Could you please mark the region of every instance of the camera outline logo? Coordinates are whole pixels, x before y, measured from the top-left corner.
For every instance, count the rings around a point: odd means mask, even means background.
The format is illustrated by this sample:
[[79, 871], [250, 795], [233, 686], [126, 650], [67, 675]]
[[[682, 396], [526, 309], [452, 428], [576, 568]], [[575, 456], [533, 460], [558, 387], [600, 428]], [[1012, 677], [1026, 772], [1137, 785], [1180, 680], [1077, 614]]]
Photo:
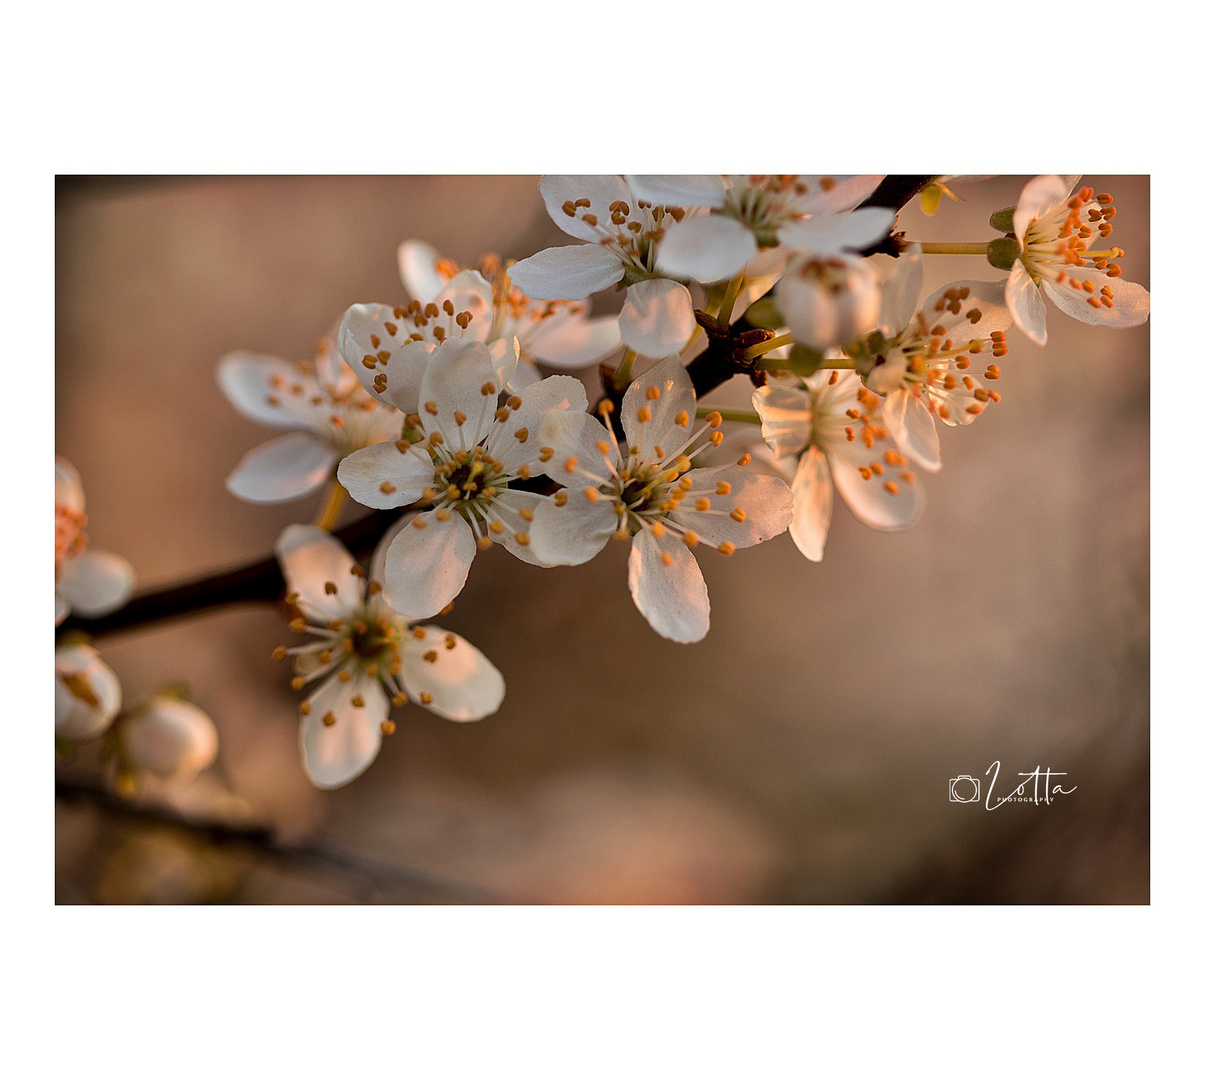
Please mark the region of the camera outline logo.
[[[981, 797], [980, 780], [967, 774], [962, 774], [949, 780], [949, 801], [953, 803], [974, 803], [979, 802]], [[968, 793], [967, 786], [971, 787], [972, 791]]]

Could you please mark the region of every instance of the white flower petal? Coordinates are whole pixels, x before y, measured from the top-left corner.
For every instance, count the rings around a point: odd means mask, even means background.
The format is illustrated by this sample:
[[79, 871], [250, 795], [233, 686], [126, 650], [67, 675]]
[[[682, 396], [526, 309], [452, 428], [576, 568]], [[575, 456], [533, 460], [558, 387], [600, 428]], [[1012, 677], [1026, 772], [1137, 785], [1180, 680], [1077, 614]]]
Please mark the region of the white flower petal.
[[412, 619], [429, 618], [439, 613], [462, 590], [477, 548], [473, 530], [460, 514], [454, 512], [443, 522], [436, 517], [437, 511], [430, 511], [417, 516], [399, 532], [386, 552], [384, 591], [389, 602], [395, 611]]
[[80, 514], [85, 509], [85, 499], [81, 478], [74, 466], [64, 458], [55, 456], [55, 502], [72, 513]]
[[[403, 660], [400, 681], [407, 695], [415, 702], [442, 717], [456, 721], [474, 721], [493, 714], [500, 706], [505, 694], [505, 683], [501, 674], [481, 652], [458, 635], [450, 634], [437, 626], [427, 625], [423, 641], [407, 635], [402, 646]], [[433, 661], [423, 658], [433, 652], [437, 658]], [[430, 695], [430, 702], [423, 701], [422, 694]], [[448, 649], [449, 639], [455, 643]]]
[[530, 334], [524, 346], [526, 354], [552, 366], [574, 369], [594, 364], [622, 345], [617, 316], [603, 316], [595, 318], [554, 318], [546, 320]]
[[815, 254], [837, 254], [846, 250], [857, 251], [878, 241], [893, 227], [896, 212], [888, 208], [872, 207], [833, 216], [810, 218], [781, 227], [778, 234], [780, 242], [787, 247], [805, 250]]
[[463, 338], [483, 342], [488, 340], [492, 328], [493, 312], [493, 288], [478, 270], [467, 269], [459, 272], [449, 280], [432, 303], [443, 312], [445, 303], [450, 302], [458, 316], [467, 312], [470, 317], [467, 327], [463, 328]]
[[[300, 733], [303, 767], [318, 788], [331, 789], [342, 786], [361, 774], [378, 756], [382, 739], [381, 724], [388, 716], [390, 703], [378, 680], [360, 676], [347, 683], [342, 683], [335, 677], [328, 678], [310, 698], [311, 712], [301, 720]], [[358, 694], [365, 701], [364, 706], [354, 706], [350, 700]], [[322, 719], [329, 713], [334, 715], [335, 723], [328, 726]]]
[[507, 418], [493, 424], [486, 442], [487, 448], [503, 465], [508, 472], [514, 473], [525, 463], [529, 463], [533, 473], [538, 474], [544, 471], [544, 465], [536, 459], [541, 445], [538, 436], [543, 419], [550, 411], [583, 414], [589, 403], [584, 386], [577, 378], [565, 375], [557, 375], [536, 382], [525, 388], [519, 396], [521, 403], [517, 409], [508, 409]]
[[[1149, 319], [1150, 297], [1146, 289], [1135, 283], [1118, 278], [1109, 278], [1105, 272], [1083, 268], [1068, 268], [1068, 277], [1090, 281], [1097, 287], [1093, 293], [1047, 282], [1043, 283], [1042, 291], [1060, 310], [1079, 321], [1087, 324], [1123, 328], [1141, 325]], [[1101, 286], [1108, 286], [1112, 291], [1111, 306], [1094, 306], [1088, 302], [1090, 297], [1099, 299]]]
[[[583, 213], [592, 212], [603, 226], [610, 225], [610, 206], [617, 201], [624, 201], [634, 210], [636, 201], [625, 181], [619, 175], [546, 175], [541, 178], [539, 188], [549, 214], [557, 225], [568, 234], [582, 240], [597, 241], [599, 237], [596, 228], [586, 224], [582, 219]], [[581, 199], [589, 199], [589, 206], [578, 209], [576, 216], [567, 215], [563, 208], [565, 203], [575, 203]], [[530, 296], [534, 295], [526, 286], [519, 284], [519, 288]]]
[[[348, 364], [366, 390], [380, 401], [409, 413], [417, 411], [418, 389], [434, 346], [426, 342], [404, 343], [409, 332], [402, 319], [389, 304], [357, 304], [348, 309], [342, 319], [338, 333], [338, 345]], [[387, 389], [382, 392], [376, 388], [376, 378], [380, 373], [386, 376]], [[381, 352], [388, 354], [382, 363]]]
[[[592, 416], [576, 410], [558, 410], [544, 415], [534, 436], [534, 446], [540, 449], [551, 448], [553, 453], [549, 461], [540, 463], [544, 473], [556, 481], [572, 489], [599, 485], [613, 475], [607, 461], [615, 462], [617, 456], [611, 436], [601, 423]], [[566, 462], [573, 458], [572, 472], [566, 469]], [[605, 454], [599, 448], [600, 442], [609, 448]]]
[[525, 367], [528, 365], [520, 365], [520, 347], [518, 339], [513, 335], [508, 335], [488, 344], [487, 348], [494, 362], [499, 385], [505, 388], [518, 389], [514, 384], [521, 366]]
[[227, 479], [226, 486], [231, 493], [244, 500], [260, 503], [274, 503], [294, 500], [309, 494], [329, 478], [339, 456], [333, 448], [307, 432], [294, 432], [268, 441], [247, 453]]
[[881, 290], [877, 276], [865, 260], [828, 255], [821, 261], [806, 258], [794, 260], [788, 267], [778, 286], [778, 306], [796, 340], [817, 349], [826, 349], [850, 342], [872, 331], [878, 326], [881, 303]]
[[629, 585], [636, 607], [659, 635], [685, 645], [702, 640], [709, 628], [709, 599], [705, 582], [694, 556], [685, 544], [667, 534], [659, 540], [650, 529], [644, 528], [634, 537], [629, 558]]
[[655, 205], [672, 206], [687, 208], [695, 206], [717, 208], [724, 206], [727, 187], [722, 177], [715, 175], [628, 175], [626, 179], [633, 195], [638, 199]]
[[412, 446], [403, 454], [395, 442], [382, 442], [350, 454], [340, 462], [337, 474], [339, 481], [355, 501], [365, 506], [381, 509], [398, 507], [417, 501], [425, 488], [432, 486], [435, 474], [430, 454], [424, 448]]
[[508, 271], [512, 283], [529, 297], [537, 299], [581, 299], [618, 283], [624, 277], [624, 265], [621, 259], [611, 251], [593, 244], [584, 244], [548, 248], [512, 265]]
[[116, 610], [126, 603], [134, 589], [135, 573], [129, 561], [114, 553], [90, 548], [66, 563], [56, 589], [74, 610], [85, 617], [104, 615]]
[[901, 254], [891, 272], [882, 283], [881, 296], [880, 323], [885, 333], [890, 337], [897, 335], [909, 324], [917, 310], [924, 273], [923, 260], [919, 245], [914, 245], [911, 249]]
[[758, 253], [758, 242], [747, 224], [728, 216], [715, 214], [687, 219], [668, 229], [657, 248], [656, 269], [676, 277], [693, 278], [705, 283], [729, 279], [739, 273]]
[[[501, 521], [504, 526], [503, 531], [490, 533], [493, 540], [522, 561], [532, 565], [543, 566], [548, 565], [532, 547], [530, 541], [530, 532], [535, 512], [545, 502], [550, 500], [550, 496], [510, 489], [500, 492], [492, 501], [489, 508], [490, 519]], [[517, 534], [528, 538], [526, 543], [518, 541]], [[530, 519], [523, 516], [524, 512], [531, 515]]]
[[831, 522], [833, 499], [833, 484], [827, 458], [819, 447], [811, 446], [801, 457], [791, 488], [794, 500], [793, 514], [789, 532], [798, 550], [811, 561], [821, 562]]
[[1047, 337], [1045, 307], [1040, 291], [1022, 262], [1018, 260], [1013, 266], [1005, 287], [1005, 297], [1008, 308], [1018, 328], [1039, 345], [1046, 345]]
[[492, 425], [501, 387], [498, 383], [495, 360], [486, 347], [474, 341], [459, 339], [445, 342], [436, 349], [424, 374], [420, 394], [420, 414], [427, 431], [440, 430], [450, 451], [470, 450], [484, 438]]
[[853, 208], [865, 200], [877, 187], [884, 178], [885, 174], [865, 175], [801, 176], [800, 180], [808, 184], [809, 190], [807, 194], [796, 199], [793, 204], [796, 211], [811, 214], [834, 214]]
[[851, 511], [864, 524], [882, 531], [895, 531], [909, 527], [918, 521], [924, 506], [923, 491], [918, 483], [909, 484], [896, 482], [897, 492], [893, 495], [885, 486], [894, 480], [873, 475], [864, 480], [853, 461], [843, 456], [830, 456], [829, 461], [835, 486]]
[[217, 379], [219, 386], [231, 404], [242, 414], [260, 423], [283, 428], [303, 426], [312, 427], [316, 421], [310, 398], [319, 390], [313, 378], [301, 372], [297, 365], [276, 357], [258, 355], [244, 352], [235, 352], [222, 357], [217, 366]]
[[632, 284], [628, 289], [625, 302], [619, 317], [619, 327], [624, 344], [639, 354], [655, 358], [662, 358], [678, 352], [689, 342], [696, 325], [690, 293], [686, 286], [664, 278], [656, 278]]
[[941, 466], [939, 439], [933, 416], [923, 402], [907, 388], [899, 388], [888, 394], [883, 409], [883, 416], [889, 432], [903, 454], [922, 468], [932, 472], [940, 470]]
[[[629, 449], [637, 446], [644, 461], [674, 457], [689, 438], [694, 426], [697, 398], [692, 382], [680, 359], [671, 355], [635, 379], [625, 392], [621, 409], [621, 421]], [[686, 417], [685, 425], [677, 422], [684, 412]], [[642, 414], [648, 416], [648, 420], [640, 420]]]
[[1013, 215], [1013, 232], [1023, 242], [1030, 224], [1047, 213], [1065, 200], [1080, 180], [1080, 176], [1060, 175], [1042, 175], [1032, 179], [1023, 188]]
[[[357, 562], [340, 541], [315, 525], [295, 524], [285, 527], [277, 541], [275, 550], [289, 592], [298, 594], [302, 604], [325, 619], [345, 618], [349, 610], [357, 608], [363, 600], [365, 589], [363, 579], [352, 572]], [[333, 584], [336, 590], [333, 594], [326, 590], [327, 583]]]
[[448, 279], [438, 271], [438, 264], [442, 261], [438, 251], [430, 244], [420, 240], [413, 239], [402, 242], [398, 250], [399, 274], [409, 296], [425, 304], [433, 300], [444, 288]]
[[813, 409], [811, 396], [806, 392], [798, 389], [775, 385], [767, 385], [757, 389], [752, 396], [753, 405], [762, 421], [761, 428], [762, 437], [773, 452], [776, 458], [798, 455], [812, 439]]
[[564, 505], [558, 507], [552, 499], [546, 500], [536, 509], [531, 529], [531, 548], [546, 566], [582, 564], [598, 554], [614, 534], [617, 522], [612, 503], [608, 500], [589, 502], [581, 489], [570, 489]]
[[[789, 487], [777, 477], [732, 465], [691, 470], [688, 474], [692, 483], [691, 492], [680, 500], [680, 508], [667, 516], [683, 527], [694, 530], [702, 543], [715, 547], [727, 541], [737, 548], [748, 547], [762, 542], [785, 531], [791, 523], [792, 497]], [[718, 481], [730, 485], [730, 492], [725, 495], [713, 492]], [[706, 497], [709, 505], [707, 511], [698, 511], [696, 499]], [[744, 520], [739, 521], [731, 517], [735, 513]]]

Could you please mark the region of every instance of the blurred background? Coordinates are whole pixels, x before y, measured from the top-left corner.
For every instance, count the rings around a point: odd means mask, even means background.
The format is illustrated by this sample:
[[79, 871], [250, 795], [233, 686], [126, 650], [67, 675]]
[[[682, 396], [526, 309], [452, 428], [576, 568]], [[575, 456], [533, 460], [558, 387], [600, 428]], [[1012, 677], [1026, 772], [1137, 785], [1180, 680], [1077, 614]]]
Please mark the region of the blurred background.
[[[292, 638], [274, 605], [234, 607], [98, 640], [130, 703], [183, 679], [221, 732], [219, 764], [182, 790], [149, 790], [133, 809], [90, 796], [56, 801], [56, 894], [59, 903], [1149, 903], [1149, 329], [1113, 331], [1083, 326], [1050, 307], [1045, 349], [1012, 332], [997, 405], [970, 428], [941, 430], [944, 470], [924, 479], [929, 508], [912, 531], [876, 534], [837, 504], [825, 561], [809, 564], [785, 535], [729, 559], [702, 550], [713, 624], [703, 643], [683, 647], [657, 637], [633, 606], [626, 585], [626, 546], [611, 545], [584, 567], [537, 570], [496, 549], [475, 560], [466, 588], [442, 623], [479, 647], [508, 679], [502, 710], [478, 724], [454, 725], [414, 706], [395, 713], [397, 729], [363, 777], [333, 793], [312, 789], [299, 766], [297, 698], [271, 649]], [[569, 241], [546, 215], [535, 177], [379, 177], [59, 178], [56, 203], [56, 447], [84, 477], [91, 543], [130, 558], [145, 589], [265, 556], [286, 523], [314, 519], [318, 498], [269, 508], [238, 502], [223, 486], [230, 469], [271, 432], [236, 414], [215, 385], [216, 360], [236, 348], [302, 360], [351, 303], [406, 300], [395, 266], [398, 242], [419, 237], [469, 266], [490, 250], [514, 259]], [[910, 239], [988, 240], [991, 211], [1014, 204], [1027, 176], [963, 185], [932, 219], [910, 205], [899, 220]], [[1075, 792], [1047, 806], [950, 803], [949, 778], [983, 774], [999, 759], [1002, 782], [1039, 767], [1063, 773]], [[1116, 198], [1125, 277], [1149, 287], [1149, 177], [1084, 177]], [[926, 285], [999, 276], [981, 257], [929, 256]], [[92, 747], [57, 772], [85, 788], [103, 775]], [[741, 379], [707, 401], [747, 408], [750, 385]], [[179, 816], [234, 826], [229, 830], [180, 827]], [[604, 296], [595, 310], [617, 311], [618, 297]]]

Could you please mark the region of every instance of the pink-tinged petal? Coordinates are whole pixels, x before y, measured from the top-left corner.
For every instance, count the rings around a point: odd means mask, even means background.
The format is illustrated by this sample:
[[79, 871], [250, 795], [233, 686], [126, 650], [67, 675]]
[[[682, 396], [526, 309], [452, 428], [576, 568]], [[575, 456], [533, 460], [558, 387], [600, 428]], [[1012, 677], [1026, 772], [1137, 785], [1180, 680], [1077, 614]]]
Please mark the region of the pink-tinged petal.
[[[865, 480], [853, 461], [843, 456], [831, 456], [829, 461], [835, 486], [853, 514], [866, 525], [882, 531], [897, 531], [911, 526], [919, 519], [924, 507], [923, 491], [918, 483], [905, 483], [887, 476], [872, 475]], [[896, 490], [893, 494], [886, 484], [893, 484]]]
[[1013, 266], [1005, 287], [1006, 304], [1018, 328], [1039, 345], [1045, 345], [1047, 340], [1046, 318], [1045, 307], [1040, 291], [1021, 261], [1017, 261]]
[[517, 338], [513, 335], [507, 335], [488, 344], [487, 348], [492, 358], [499, 385], [505, 388], [518, 389], [515, 378], [526, 379], [526, 375], [520, 375], [520, 365], [520, 346]]
[[451, 451], [472, 449], [485, 437], [493, 422], [498, 396], [502, 389], [498, 382], [495, 361], [487, 348], [479, 343], [463, 339], [446, 341], [436, 349], [424, 375], [419, 396], [420, 404], [419, 414], [428, 432], [439, 430]]
[[624, 344], [639, 354], [655, 358], [662, 358], [678, 352], [689, 342], [696, 326], [689, 288], [676, 282], [661, 277], [636, 283], [628, 288], [626, 299], [619, 318], [619, 327]]
[[837, 254], [846, 250], [857, 251], [878, 241], [891, 229], [895, 221], [895, 212], [887, 208], [873, 207], [838, 215], [811, 218], [784, 226], [779, 229], [779, 240], [785, 246], [809, 251], [815, 254]]
[[505, 682], [500, 672], [481, 652], [458, 635], [449, 633], [436, 626], [427, 625], [425, 639], [419, 640], [407, 634], [402, 646], [403, 660], [400, 681], [404, 690], [413, 702], [446, 719], [462, 722], [479, 720], [496, 712], [505, 696]]
[[821, 562], [831, 522], [833, 499], [833, 483], [827, 459], [820, 447], [812, 446], [802, 456], [791, 487], [794, 501], [793, 513], [789, 531], [798, 550], [811, 561]]
[[889, 337], [896, 335], [908, 325], [917, 311], [923, 279], [923, 260], [919, 245], [914, 246], [901, 254], [891, 272], [883, 282], [881, 294], [880, 324]]
[[337, 451], [310, 433], [296, 432], [273, 439], [247, 453], [227, 479], [226, 487], [234, 495], [247, 501], [259, 503], [274, 503], [294, 500], [309, 494], [329, 478], [338, 458]]
[[[790, 524], [792, 515], [792, 496], [789, 487], [777, 477], [731, 465], [691, 470], [688, 474], [692, 484], [691, 491], [679, 501], [679, 509], [668, 514], [671, 520], [696, 533], [703, 544], [714, 547], [726, 542], [737, 548], [749, 547], [784, 532]], [[729, 489], [727, 494], [716, 493], [717, 483], [725, 483]], [[699, 499], [706, 499], [706, 509], [701, 511]]]
[[438, 266], [443, 261], [437, 250], [427, 242], [413, 239], [402, 242], [398, 250], [399, 273], [404, 287], [412, 299], [416, 299], [425, 304], [433, 300], [443, 290], [449, 279], [439, 272]]
[[[366, 390], [380, 401], [409, 413], [416, 412], [419, 385], [434, 346], [426, 342], [404, 343], [410, 332], [404, 321], [392, 306], [381, 304], [359, 304], [350, 307], [343, 317], [338, 333], [339, 347], [348, 364]], [[385, 375], [385, 390], [378, 389], [378, 375]]]
[[[295, 524], [286, 527], [278, 538], [275, 549], [289, 593], [296, 593], [302, 605], [317, 616], [327, 620], [345, 617], [349, 611], [358, 608], [364, 597], [365, 588], [363, 580], [352, 572], [358, 565], [344, 545], [324, 530], [314, 525]], [[327, 590], [328, 583], [334, 586], [334, 593]]]
[[424, 448], [412, 446], [403, 453], [395, 442], [382, 442], [355, 452], [343, 459], [338, 468], [338, 480], [356, 502], [372, 508], [385, 509], [407, 505], [418, 500], [424, 489], [434, 485], [434, 467], [429, 453]]
[[578, 565], [591, 559], [598, 554], [614, 534], [618, 522], [610, 500], [589, 501], [582, 489], [569, 489], [564, 505], [558, 506], [554, 500], [546, 500], [536, 509], [530, 532], [532, 549], [546, 566]]
[[[1149, 319], [1150, 295], [1142, 286], [1118, 277], [1110, 279], [1105, 272], [1092, 269], [1068, 268], [1068, 277], [1092, 282], [1095, 288], [1092, 292], [1043, 282], [1042, 292], [1063, 312], [1083, 323], [1119, 328], [1126, 328], [1141, 325]], [[1106, 286], [1112, 290], [1111, 307], [1100, 302], [1100, 289]], [[1101, 306], [1094, 306], [1089, 300], [1094, 298]]]
[[[558, 410], [544, 415], [536, 432], [530, 437], [527, 445], [532, 446], [535, 452], [548, 448], [553, 450], [549, 460], [540, 464], [543, 472], [557, 482], [573, 489], [596, 486], [610, 479], [613, 474], [609, 462], [614, 463], [618, 457], [611, 435], [597, 419], [580, 411]], [[605, 453], [600, 448], [600, 443], [608, 447]]]
[[55, 649], [55, 733], [57, 737], [74, 740], [94, 738], [107, 729], [121, 708], [121, 687], [116, 675], [100, 658], [95, 649], [85, 645], [68, 645]]
[[106, 614], [124, 606], [133, 591], [136, 576], [132, 565], [125, 559], [113, 553], [95, 549], [88, 549], [65, 565], [56, 589], [77, 613], [87, 618]]
[[537, 299], [580, 299], [619, 283], [624, 275], [624, 265], [621, 259], [611, 251], [594, 244], [584, 244], [548, 248], [512, 265], [508, 271], [512, 283], [529, 297]]
[[799, 212], [811, 214], [834, 214], [851, 209], [865, 200], [878, 186], [884, 178], [885, 174], [867, 175], [805, 176], [798, 178], [808, 184], [809, 192], [793, 201], [794, 208]]
[[1013, 233], [1024, 242], [1027, 229], [1032, 222], [1048, 213], [1067, 198], [1080, 180], [1080, 176], [1060, 175], [1044, 175], [1033, 178], [1025, 185], [1019, 197], [1013, 216]]
[[603, 316], [595, 318], [573, 318], [549, 319], [540, 324], [528, 335], [524, 347], [529, 356], [556, 367], [575, 369], [593, 364], [615, 351], [622, 345], [617, 316]]
[[462, 590], [477, 548], [473, 530], [460, 514], [453, 512], [442, 522], [436, 515], [447, 511], [430, 511], [417, 516], [398, 533], [386, 553], [384, 589], [387, 599], [395, 611], [412, 619], [432, 617], [442, 611]]
[[[311, 710], [301, 721], [300, 734], [303, 767], [316, 787], [331, 789], [344, 785], [363, 773], [379, 753], [382, 738], [381, 725], [388, 716], [390, 703], [378, 680], [360, 676], [345, 684], [333, 677], [326, 680], [309, 699]], [[352, 705], [352, 700], [357, 694], [364, 702], [363, 706]], [[328, 713], [334, 717], [333, 725], [323, 722]]]
[[708, 215], [686, 219], [668, 229], [657, 248], [656, 265], [658, 270], [677, 277], [692, 278], [705, 283], [729, 279], [741, 271], [757, 255], [758, 243], [753, 233], [746, 224], [726, 215]]
[[[595, 241], [599, 239], [599, 231], [582, 220], [584, 214], [592, 213], [604, 229], [610, 226], [610, 206], [617, 201], [625, 202], [634, 210], [636, 201], [626, 182], [619, 175], [546, 175], [541, 178], [539, 188], [549, 214], [555, 223], [566, 233], [582, 240]], [[575, 216], [566, 214], [563, 208], [565, 203], [574, 203], [582, 199], [589, 199], [589, 206], [578, 208]], [[526, 286], [519, 284], [519, 288], [530, 296], [534, 295]]]
[[667, 534], [659, 539], [646, 527], [634, 536], [629, 560], [629, 586], [635, 605], [656, 632], [667, 639], [685, 644], [697, 642], [705, 636], [709, 628], [709, 599], [704, 578], [694, 556], [685, 544]]
[[933, 416], [923, 402], [907, 388], [901, 388], [888, 393], [883, 409], [883, 416], [889, 432], [903, 454], [922, 468], [934, 472], [941, 469], [940, 449], [937, 431]]
[[[588, 400], [583, 384], [573, 376], [557, 375], [535, 382], [508, 400], [507, 417], [494, 423], [487, 440], [487, 448], [503, 465], [508, 472], [515, 472], [527, 462], [535, 474], [545, 471], [543, 464], [537, 460], [541, 443], [537, 440], [543, 418], [551, 412], [584, 415]], [[517, 408], [509, 408], [509, 402], [518, 396], [520, 403]]]
[[634, 380], [625, 393], [621, 409], [621, 422], [629, 448], [637, 447], [644, 462], [674, 457], [688, 440], [694, 426], [697, 400], [693, 384], [680, 359], [672, 354]]
[[799, 455], [812, 439], [813, 423], [813, 406], [810, 394], [798, 389], [774, 385], [767, 385], [757, 389], [752, 396], [753, 405], [762, 422], [761, 429], [762, 436], [776, 458]]
[[55, 503], [72, 513], [82, 514], [85, 506], [85, 498], [81, 478], [74, 466], [64, 458], [55, 456]]
[[654, 205], [672, 206], [685, 208], [696, 207], [721, 208], [725, 202], [727, 187], [722, 177], [715, 175], [628, 175], [626, 179], [633, 195], [638, 199]]
[[850, 342], [878, 328], [881, 307], [881, 290], [877, 275], [865, 260], [828, 256], [820, 260], [805, 258], [795, 260], [789, 265], [778, 286], [778, 306], [796, 340], [817, 349], [826, 349]]

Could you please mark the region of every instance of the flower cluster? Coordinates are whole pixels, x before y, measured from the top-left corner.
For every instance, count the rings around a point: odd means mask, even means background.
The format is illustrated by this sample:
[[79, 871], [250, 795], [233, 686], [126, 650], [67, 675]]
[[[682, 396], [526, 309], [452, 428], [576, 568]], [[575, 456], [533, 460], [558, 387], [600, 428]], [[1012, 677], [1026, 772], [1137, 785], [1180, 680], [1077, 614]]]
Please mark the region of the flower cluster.
[[[942, 469], [940, 431], [972, 423], [1003, 400], [998, 388], [1013, 327], [1039, 345], [1047, 342], [1046, 302], [1085, 324], [1130, 328], [1149, 318], [1149, 294], [1121, 277], [1112, 199], [1068, 176], [1034, 177], [989, 223], [1001, 236], [959, 244], [914, 242], [897, 229], [897, 211], [913, 196], [931, 216], [970, 176], [921, 177], [909, 192], [880, 175], [543, 176], [538, 187], [552, 221], [575, 242], [514, 259], [489, 254], [463, 268], [418, 238], [401, 242], [397, 262], [407, 297], [395, 303], [354, 303], [307, 362], [234, 352], [218, 364], [218, 384], [241, 414], [285, 432], [242, 458], [226, 482], [233, 495], [252, 502], [284, 502], [327, 490], [314, 523], [287, 526], [276, 545], [288, 625], [306, 640], [273, 653], [292, 662], [294, 689], [301, 692], [301, 766], [319, 788], [336, 788], [364, 772], [394, 728], [393, 711], [411, 701], [453, 721], [475, 721], [498, 711], [506, 691], [502, 673], [460, 635], [424, 622], [448, 614], [478, 556], [496, 546], [537, 568], [585, 563], [612, 541], [629, 544], [627, 583], [635, 606], [656, 634], [682, 644], [701, 641], [711, 626], [710, 598], [695, 551], [702, 545], [727, 557], [786, 532], [807, 560], [821, 561], [829, 538], [835, 491], [859, 521], [882, 532], [909, 528], [921, 518], [925, 500], [920, 475]], [[123, 714], [118, 679], [87, 643], [63, 643], [56, 654], [56, 727], [61, 739], [89, 739], [111, 728], [119, 773], [190, 776], [213, 760], [217, 742], [193, 706], [163, 696]], [[85, 549], [82, 489], [73, 469], [56, 462], [56, 619], [111, 611], [128, 597], [133, 573], [118, 557]], [[345, 497], [391, 517], [366, 572], [334, 533]], [[949, 279], [922, 297], [924, 274], [948, 254], [983, 256], [997, 274]], [[748, 409], [710, 408], [698, 401], [727, 379], [749, 377]], [[619, 315], [592, 315], [589, 297], [622, 290]], [[576, 376], [602, 363], [600, 397]]]

